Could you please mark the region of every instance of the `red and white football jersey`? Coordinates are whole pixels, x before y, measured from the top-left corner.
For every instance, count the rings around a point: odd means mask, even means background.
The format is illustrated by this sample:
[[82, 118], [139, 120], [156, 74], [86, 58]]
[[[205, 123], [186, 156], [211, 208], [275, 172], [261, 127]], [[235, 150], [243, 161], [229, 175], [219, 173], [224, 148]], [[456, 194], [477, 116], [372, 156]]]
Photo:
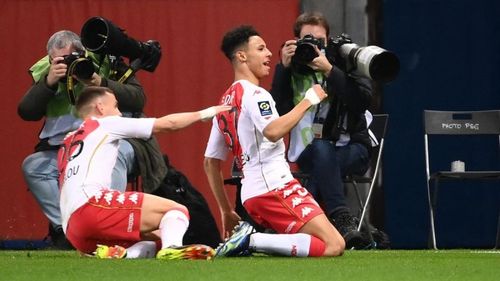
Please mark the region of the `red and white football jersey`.
[[63, 228], [66, 229], [69, 218], [73, 212], [88, 201], [88, 199], [100, 193], [104, 190], [110, 189], [112, 172], [117, 158], [119, 143], [119, 139], [130, 138], [150, 138], [155, 118], [125, 118], [118, 116], [110, 116], [102, 118], [92, 118], [85, 120], [77, 130], [67, 135], [64, 140], [58, 154], [59, 183], [61, 187], [60, 205], [61, 211]]
[[209, 140], [205, 152], [205, 157], [225, 160], [228, 152], [231, 151], [243, 173], [241, 196], [242, 202], [252, 197], [260, 195], [284, 185], [293, 179], [289, 166], [285, 158], [285, 146], [283, 138], [276, 142], [271, 142], [263, 136], [263, 130], [270, 122], [279, 117], [275, 107], [275, 102], [268, 91], [246, 80], [240, 80], [233, 83], [229, 89], [222, 96], [220, 104], [234, 106], [232, 111], [220, 113], [214, 118]]

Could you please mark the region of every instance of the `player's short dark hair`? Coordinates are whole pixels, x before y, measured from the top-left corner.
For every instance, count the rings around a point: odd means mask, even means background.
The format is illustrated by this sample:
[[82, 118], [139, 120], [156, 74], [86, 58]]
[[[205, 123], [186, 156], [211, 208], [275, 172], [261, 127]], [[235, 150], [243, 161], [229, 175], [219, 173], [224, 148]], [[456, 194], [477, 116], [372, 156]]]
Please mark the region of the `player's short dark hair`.
[[110, 89], [106, 87], [94, 86], [89, 86], [84, 88], [77, 99], [75, 107], [76, 107], [77, 112], [80, 112], [82, 108], [90, 103], [95, 99], [98, 97], [103, 97], [106, 93], [106, 92], [110, 93], [114, 95], [114, 92]]
[[259, 36], [259, 33], [255, 30], [253, 26], [247, 25], [242, 25], [231, 30], [226, 33], [223, 38], [221, 45], [221, 49], [225, 55], [229, 60], [233, 59], [235, 51], [243, 45], [248, 43], [250, 37], [255, 36]]

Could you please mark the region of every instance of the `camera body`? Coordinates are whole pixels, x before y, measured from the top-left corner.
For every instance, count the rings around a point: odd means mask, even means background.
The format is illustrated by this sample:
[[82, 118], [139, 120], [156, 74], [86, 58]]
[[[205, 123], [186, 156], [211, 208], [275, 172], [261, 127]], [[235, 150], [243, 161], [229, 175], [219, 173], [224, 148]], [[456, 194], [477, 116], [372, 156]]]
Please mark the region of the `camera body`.
[[91, 59], [85, 56], [84, 52], [72, 52], [71, 54], [63, 56], [63, 60], [59, 62], [67, 65], [67, 71], [65, 76], [70, 75], [76, 75], [80, 79], [87, 80], [91, 78], [95, 70], [93, 63]]
[[306, 65], [319, 55], [316, 53], [315, 47], [321, 50], [325, 48], [325, 45], [323, 39], [319, 39], [310, 34], [308, 34], [302, 38], [297, 40], [296, 44], [297, 46], [294, 56], [292, 58], [292, 63], [299, 65]]

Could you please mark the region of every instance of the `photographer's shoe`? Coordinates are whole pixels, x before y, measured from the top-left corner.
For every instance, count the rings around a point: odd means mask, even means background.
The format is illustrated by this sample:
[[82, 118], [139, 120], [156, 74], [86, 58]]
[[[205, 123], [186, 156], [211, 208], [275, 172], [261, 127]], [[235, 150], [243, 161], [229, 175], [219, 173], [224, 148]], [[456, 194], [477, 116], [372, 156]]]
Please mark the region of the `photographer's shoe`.
[[51, 247], [56, 250], [73, 250], [75, 249], [67, 239], [63, 231], [62, 226], [58, 225], [59, 226], [52, 226], [49, 222], [49, 235], [51, 243]]
[[346, 249], [364, 249], [370, 246], [370, 242], [363, 236], [361, 232], [357, 230], [358, 223], [358, 219], [352, 216], [348, 212], [344, 212], [337, 215], [333, 218], [330, 219], [332, 223], [343, 237], [346, 243]]

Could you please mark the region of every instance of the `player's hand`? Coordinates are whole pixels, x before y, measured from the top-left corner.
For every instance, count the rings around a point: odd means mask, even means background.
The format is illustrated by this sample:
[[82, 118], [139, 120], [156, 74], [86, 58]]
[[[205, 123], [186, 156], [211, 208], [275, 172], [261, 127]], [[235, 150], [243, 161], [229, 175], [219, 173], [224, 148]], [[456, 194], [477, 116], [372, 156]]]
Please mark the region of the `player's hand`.
[[316, 94], [319, 98], [321, 101], [325, 99], [328, 95], [327, 94], [321, 86], [322, 85], [316, 84], [311, 88], [313, 88]]
[[318, 56], [311, 61], [308, 65], [311, 68], [316, 71], [319, 71], [323, 73], [327, 76], [329, 75], [331, 70], [333, 69], [333, 65], [329, 62], [325, 55], [316, 47], [318, 46], [314, 46]]
[[284, 67], [289, 67], [291, 63], [291, 60], [295, 53], [296, 48], [297, 48], [296, 44], [296, 40], [290, 40], [286, 41], [281, 50], [281, 63], [282, 63]]
[[62, 57], [56, 57], [52, 59], [48, 74], [47, 75], [46, 82], [47, 86], [52, 87], [54, 87], [59, 81], [62, 78], [66, 75], [67, 68], [66, 64], [61, 62], [65, 59]]
[[230, 211], [232, 212], [224, 213], [222, 215], [223, 235], [224, 239], [229, 237], [233, 234], [231, 232], [236, 225], [238, 225], [238, 224], [241, 219], [241, 217], [234, 211]]
[[224, 105], [219, 105], [217, 106], [213, 106], [200, 111], [199, 110], [201, 120], [203, 121], [207, 121], [212, 119], [217, 113], [228, 111], [232, 109], [232, 106]]
[[318, 104], [328, 96], [321, 86], [318, 84], [316, 84], [314, 85], [306, 91], [304, 99], [309, 101], [312, 104], [310, 105], [314, 105]]

